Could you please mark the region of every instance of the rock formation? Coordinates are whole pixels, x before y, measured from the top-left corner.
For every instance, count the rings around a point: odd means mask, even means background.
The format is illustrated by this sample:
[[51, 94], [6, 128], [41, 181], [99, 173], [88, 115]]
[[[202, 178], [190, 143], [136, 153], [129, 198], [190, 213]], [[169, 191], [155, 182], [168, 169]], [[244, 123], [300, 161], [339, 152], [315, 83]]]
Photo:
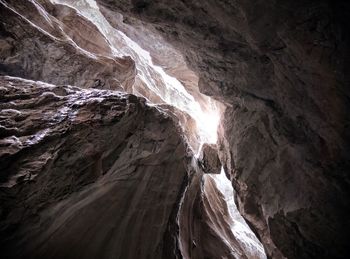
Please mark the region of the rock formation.
[[[92, 87], [106, 89], [121, 89], [121, 86], [127, 86], [133, 83], [135, 76], [134, 62], [128, 57], [120, 58], [112, 58], [105, 53], [111, 52], [104, 38], [94, 25], [76, 14], [73, 9], [68, 9], [63, 6], [54, 6], [47, 1], [45, 7], [63, 21], [62, 22], [52, 16], [36, 2], [18, 1], [6, 1], [0, 10], [2, 19], [1, 28], [1, 41], [0, 74], [15, 76], [57, 84], [68, 84], [87, 88]], [[68, 26], [72, 23], [76, 24], [74, 30], [83, 32], [78, 35]], [[94, 44], [85, 40], [94, 35]]]
[[161, 258], [163, 254], [172, 248], [172, 233], [167, 234], [167, 229], [174, 227], [176, 208], [187, 181], [188, 163], [190, 154], [179, 133], [181, 130], [171, 119], [154, 108], [147, 107], [143, 100], [130, 95], [98, 90], [82, 90], [75, 87], [50, 85], [42, 83], [7, 77], [1, 77], [1, 112], [2, 132], [0, 161], [2, 185], [1, 202], [2, 207], [1, 238], [2, 255], [17, 258]]
[[205, 143], [201, 148], [200, 153], [198, 160], [200, 164], [200, 165], [206, 173], [213, 174], [219, 174], [222, 166], [220, 160], [218, 156], [218, 151], [216, 145], [210, 144]]
[[347, 239], [349, 224], [347, 213], [349, 206], [349, 132], [347, 128], [349, 121], [349, 74], [347, 70], [349, 62], [349, 29], [347, 19], [349, 4], [345, 1], [254, 1], [173, 1], [128, 1], [98, 0], [104, 8], [124, 14], [126, 21], [133, 21], [129, 17], [143, 21], [145, 25], [156, 29], [171, 43], [185, 55], [187, 63], [198, 73], [200, 90], [227, 104], [227, 109], [221, 122], [220, 141], [221, 158], [237, 192], [237, 201], [241, 212], [258, 234], [271, 258], [347, 258]]
[[[1, 1], [1, 32], [0, 121], [0, 198], [1, 202], [0, 219], [0, 242], [1, 258], [181, 258], [190, 253], [192, 258], [234, 256], [246, 257], [246, 249], [259, 258], [265, 258], [261, 245], [253, 234], [248, 239], [253, 241], [249, 247], [233, 233], [233, 224], [225, 198], [213, 179], [206, 180], [203, 169], [197, 167], [192, 149], [199, 146], [197, 117], [187, 113], [191, 110], [201, 112], [200, 106], [191, 106], [194, 98], [188, 93], [179, 105], [190, 105], [182, 111], [171, 103], [155, 105], [147, 101], [161, 102], [157, 96], [146, 87], [149, 80], [155, 83], [163, 94], [167, 94], [167, 76], [149, 61], [145, 62], [135, 48], [126, 44], [129, 39], [105, 36], [103, 29], [90, 20], [88, 11], [84, 16], [72, 7], [46, 1]], [[177, 64], [167, 70], [169, 74], [176, 75], [186, 72], [179, 80], [201, 104], [209, 98], [199, 94], [195, 74], [187, 69], [181, 55], [177, 54], [173, 57]], [[198, 219], [189, 217], [195, 213], [207, 214], [208, 223], [198, 225], [197, 230], [209, 234], [196, 241], [196, 247], [186, 247], [181, 241], [198, 239], [198, 232], [186, 232]], [[204, 245], [213, 241], [219, 247], [225, 247], [222, 251], [210, 251]], [[149, 100], [118, 92], [101, 89], [120, 90], [145, 95]], [[202, 208], [202, 200], [192, 198], [187, 192], [205, 197], [210, 203]], [[197, 180], [210, 182], [210, 188], [200, 188]], [[123, 56], [123, 52], [116, 51], [116, 45], [132, 56]], [[159, 56], [158, 64], [164, 66], [165, 57]], [[212, 173], [219, 173], [220, 165], [216, 163]], [[209, 154], [214, 154], [217, 163], [217, 152], [213, 148]], [[217, 228], [215, 235], [210, 234], [212, 226]], [[216, 219], [209, 220], [209, 214], [216, 214]], [[87, 8], [87, 2], [81, 1], [82, 8]], [[184, 200], [192, 206], [181, 206]], [[177, 101], [174, 95], [171, 100]]]
[[194, 166], [196, 174], [191, 175], [189, 184], [185, 193], [179, 215], [179, 232], [180, 248], [183, 258], [226, 258], [261, 259], [266, 258], [263, 248], [237, 211], [233, 198], [232, 188], [223, 173], [219, 176], [215, 175], [213, 176], [202, 170]]
[[[96, 0], [47, 0], [0, 0], [0, 248], [2, 255], [14, 258], [266, 258], [257, 238], [261, 241], [269, 258], [339, 258], [348, 258], [348, 232], [350, 148], [349, 123], [349, 26], [347, 20], [350, 7], [346, 1], [315, 0], [305, 1], [187, 0]], [[203, 142], [216, 142], [216, 122], [221, 111], [217, 149], [202, 149], [202, 160], [207, 164], [199, 168], [194, 154]], [[230, 179], [235, 191], [229, 190], [224, 174]], [[233, 199], [233, 195], [238, 208], [248, 225], [240, 217]]]
[[1, 100], [0, 104], [1, 138], [0, 142], [1, 196], [0, 247], [4, 258], [177, 258], [189, 254], [191, 258], [230, 258], [249, 258], [246, 252], [251, 251], [256, 258], [263, 258], [254, 246], [247, 250], [231, 230], [231, 219], [225, 199], [213, 179], [204, 177], [204, 171], [197, 167], [191, 150], [185, 143], [180, 129], [172, 118], [157, 108], [147, 106], [144, 100], [131, 95], [105, 90], [86, 90], [70, 86], [58, 86], [18, 78], [3, 76], [0, 80]]

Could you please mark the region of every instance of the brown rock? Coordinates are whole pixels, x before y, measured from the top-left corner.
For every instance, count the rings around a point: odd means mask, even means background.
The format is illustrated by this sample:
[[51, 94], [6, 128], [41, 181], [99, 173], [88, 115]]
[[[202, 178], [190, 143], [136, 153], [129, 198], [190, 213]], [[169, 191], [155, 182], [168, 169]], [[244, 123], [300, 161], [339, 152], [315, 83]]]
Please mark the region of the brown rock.
[[185, 1], [120, 1], [98, 0], [99, 4], [110, 10], [122, 14], [125, 20], [132, 23], [133, 19], [139, 19], [147, 26], [157, 29], [167, 40], [183, 53], [189, 66], [198, 73], [200, 90], [227, 104], [228, 108], [222, 120], [219, 145], [221, 160], [235, 187], [240, 211], [262, 239], [270, 258], [348, 258], [348, 237], [350, 230], [348, 219], [349, 201], [350, 138], [347, 128], [350, 121], [348, 110], [350, 106], [349, 97], [349, 29], [347, 15], [350, 9], [347, 1], [254, 1]]
[[25, 1], [5, 1], [0, 4], [0, 18], [1, 22], [0, 31], [0, 75], [7, 75], [48, 82], [48, 83], [73, 85], [85, 88], [95, 88], [120, 90], [124, 87], [128, 87], [134, 83], [136, 73], [134, 61], [129, 57], [117, 58], [113, 56], [104, 36], [99, 31], [95, 25], [77, 13], [74, 9], [61, 5], [53, 5], [49, 1], [43, 0], [42, 3], [47, 9], [42, 8], [37, 2]]
[[171, 228], [175, 228], [178, 203], [186, 184], [190, 153], [181, 136], [181, 129], [170, 119], [156, 109], [146, 106], [142, 100], [130, 95], [100, 90], [83, 90], [76, 87], [47, 85], [49, 84], [8, 77], [0, 77], [0, 123], [1, 127], [0, 144], [0, 160], [1, 182], [0, 193], [1, 209], [0, 232], [0, 247], [3, 258], [162, 258], [162, 254], [176, 250], [174, 239], [176, 232], [166, 232]]
[[[167, 72], [179, 78], [196, 98], [200, 98], [196, 88], [198, 80], [201, 91], [225, 103], [227, 109], [221, 121], [219, 151], [220, 159], [237, 192], [236, 199], [241, 212], [262, 241], [270, 258], [347, 258], [349, 226], [348, 216], [349, 204], [350, 139], [348, 130], [349, 118], [349, 29], [348, 22], [349, 4], [345, 1], [287, 1], [258, 0], [253, 3], [245, 0], [230, 1], [218, 0], [163, 1], [98, 0], [104, 13], [114, 26], [127, 33], [149, 51], [156, 64], [168, 67]], [[237, 238], [228, 238], [224, 204], [209, 180], [203, 189], [201, 174], [194, 176], [193, 189], [188, 184], [189, 195], [184, 197], [183, 207], [190, 208], [178, 215], [182, 190], [186, 185], [187, 173], [193, 166], [179, 158], [187, 155], [182, 137], [169, 126], [163, 113], [148, 113], [143, 102], [102, 91], [86, 92], [74, 87], [52, 86], [15, 79], [2, 78], [0, 130], [1, 146], [0, 162], [2, 188], [1, 193], [1, 250], [12, 249], [21, 256], [65, 258], [74, 257], [166, 258], [181, 257], [180, 246], [185, 245], [187, 253], [199, 258], [229, 257], [228, 245], [221, 242], [224, 235], [232, 246]], [[48, 1], [21, 1], [8, 0], [0, 2], [0, 73], [58, 84], [111, 89], [135, 89], [155, 103], [161, 99], [145, 89], [145, 85], [137, 76], [133, 59], [125, 57], [114, 58], [104, 37], [93, 24], [66, 7], [53, 5]], [[176, 218], [188, 218], [189, 224], [179, 226], [193, 233], [181, 237], [183, 243], [177, 244], [178, 227]], [[155, 72], [152, 76], [156, 85], [163, 86]], [[186, 117], [172, 110], [173, 115], [186, 122]], [[164, 47], [149, 46], [154, 39]], [[126, 23], [115, 22], [114, 14]], [[187, 65], [198, 74], [187, 71]], [[162, 142], [168, 148], [158, 149]], [[119, 173], [126, 177], [119, 181]], [[212, 228], [221, 230], [213, 234]]]
[[219, 174], [221, 170], [221, 163], [218, 156], [218, 153], [216, 145], [212, 144], [208, 144], [206, 143], [202, 146], [199, 157], [199, 162], [202, 168], [205, 173], [214, 174]]

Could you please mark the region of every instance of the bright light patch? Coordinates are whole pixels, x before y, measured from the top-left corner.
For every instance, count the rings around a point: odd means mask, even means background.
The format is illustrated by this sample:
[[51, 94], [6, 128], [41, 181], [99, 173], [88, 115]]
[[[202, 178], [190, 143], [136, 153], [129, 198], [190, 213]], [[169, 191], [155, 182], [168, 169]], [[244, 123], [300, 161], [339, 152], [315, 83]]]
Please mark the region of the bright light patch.
[[217, 129], [219, 124], [220, 116], [218, 111], [216, 110], [212, 110], [214, 111], [206, 112], [202, 112], [198, 114], [198, 118], [197, 122], [199, 129], [199, 134], [204, 137], [202, 137], [203, 141], [203, 143], [216, 143], [217, 141]]
[[[119, 57], [130, 56], [135, 62], [137, 73], [137, 77], [149, 91], [158, 96], [161, 102], [172, 106], [186, 113], [195, 120], [197, 127], [197, 146], [201, 146], [204, 143], [217, 143], [217, 133], [220, 117], [220, 109], [216, 106], [216, 102], [208, 97], [202, 99], [208, 101], [205, 103], [198, 103], [178, 79], [167, 74], [162, 67], [155, 65], [149, 52], [145, 50], [138, 44], [122, 32], [113, 28], [101, 13], [95, 1], [93, 0], [51, 0], [51, 2], [67, 5], [75, 9], [78, 13], [86, 18], [96, 25], [109, 43], [113, 53], [112, 57]], [[227, 204], [232, 220], [231, 228], [232, 232], [247, 251], [255, 254], [254, 258], [265, 259], [266, 257], [264, 250], [261, 244], [247, 225], [239, 213], [233, 200], [233, 189], [231, 183], [226, 177], [222, 168], [221, 175], [206, 175], [203, 177], [212, 177], [215, 181], [219, 190], [223, 195]], [[133, 93], [139, 96], [141, 95], [138, 90], [134, 88]], [[96, 56], [92, 53], [90, 53], [92, 57]], [[189, 127], [187, 124], [182, 126]]]
[[[54, 3], [65, 4], [70, 6], [83, 16], [95, 24], [110, 44], [114, 56], [118, 57], [131, 56], [135, 62], [137, 71], [137, 76], [152, 93], [156, 95], [165, 103], [175, 107], [191, 116], [196, 121], [197, 127], [197, 132], [198, 146], [203, 143], [216, 143], [217, 139], [217, 129], [220, 117], [219, 111], [214, 102], [207, 98], [208, 102], [203, 104], [198, 103], [179, 80], [167, 74], [162, 67], [155, 65], [149, 52], [145, 50], [138, 44], [122, 32], [113, 28], [101, 13], [95, 1], [91, 0], [82, 0], [78, 1], [66, 0], [50, 0]], [[134, 95], [140, 95], [139, 91], [133, 89]], [[153, 78], [158, 78], [158, 82]], [[205, 109], [201, 106], [205, 104]], [[188, 125], [182, 125], [185, 127]]]
[[206, 175], [206, 177], [211, 177], [214, 179], [219, 190], [223, 195], [225, 200], [232, 220], [231, 223], [231, 231], [237, 238], [241, 244], [245, 249], [245, 251], [249, 251], [249, 255], [254, 258], [261, 259], [266, 259], [264, 248], [260, 242], [253, 233], [239, 212], [234, 201], [234, 191], [230, 180], [226, 177], [223, 167], [219, 175]]

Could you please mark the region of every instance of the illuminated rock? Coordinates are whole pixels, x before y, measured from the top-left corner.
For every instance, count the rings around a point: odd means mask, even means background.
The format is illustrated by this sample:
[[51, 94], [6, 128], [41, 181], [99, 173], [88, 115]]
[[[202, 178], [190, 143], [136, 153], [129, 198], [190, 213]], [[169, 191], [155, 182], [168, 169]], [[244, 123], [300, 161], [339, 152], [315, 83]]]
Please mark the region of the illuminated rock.
[[269, 256], [273, 258], [348, 258], [348, 239], [350, 228], [348, 221], [349, 200], [350, 140], [348, 126], [350, 122], [349, 81], [349, 49], [350, 41], [348, 16], [350, 8], [349, 1], [317, 1], [261, 0], [255, 1], [165, 0], [146, 1], [116, 0], [97, 0], [99, 4], [111, 12], [122, 13], [126, 22], [132, 26], [135, 20], [157, 31], [178, 50], [182, 52], [189, 67], [198, 74], [200, 91], [225, 103], [228, 108], [222, 116], [219, 137], [220, 157], [236, 191], [238, 208], [263, 242]]
[[[20, 78], [1, 77], [2, 90], [1, 137], [2, 150], [1, 163], [1, 189], [5, 193], [0, 198], [3, 202], [0, 225], [1, 247], [4, 256], [20, 258], [149, 258], [174, 258], [186, 255], [181, 243], [179, 228], [191, 228], [192, 221], [177, 221], [199, 211], [192, 207], [187, 210], [180, 210], [185, 193], [195, 191], [215, 202], [203, 208], [203, 214], [216, 213], [219, 219], [200, 225], [203, 233], [208, 232], [207, 237], [195, 243], [202, 255], [210, 256], [214, 253], [204, 247], [207, 242], [214, 241], [218, 248], [229, 247], [229, 254], [245, 256], [244, 247], [232, 245], [243, 240], [239, 234], [235, 239], [230, 214], [221, 215], [222, 210], [228, 210], [225, 198], [216, 188], [217, 180], [208, 179], [212, 188], [191, 190], [202, 172], [193, 161], [193, 151], [197, 151], [203, 142], [216, 142], [220, 108], [213, 100], [199, 93], [197, 86], [198, 79], [186, 66], [180, 54], [155, 35], [136, 30], [139, 37], [145, 37], [144, 45], [156, 37], [165, 55], [156, 55], [155, 49], [148, 49], [153, 56], [120, 31], [108, 26], [96, 7], [84, 1], [74, 2], [80, 8], [76, 10], [64, 5], [53, 5], [46, 1], [38, 2], [13, 2], [1, 3], [2, 19], [5, 23], [4, 30], [7, 34], [18, 34], [19, 48], [12, 50], [9, 44], [17, 44], [13, 39], [5, 38], [3, 45], [1, 73], [54, 83], [60, 86], [25, 80]], [[118, 89], [145, 97], [140, 99], [135, 96], [101, 90], [105, 88]], [[262, 257], [266, 258], [259, 242], [249, 238], [256, 246], [252, 249]], [[222, 224], [215, 236], [211, 237], [209, 228]], [[12, 23], [20, 24], [28, 32], [23, 35]], [[94, 90], [85, 90], [75, 87], [63, 86], [67, 83]], [[227, 255], [227, 250], [215, 252], [218, 256]], [[30, 61], [29, 56], [38, 67], [25, 65]], [[158, 148], [161, 143], [168, 146], [167, 151]], [[171, 126], [171, 131], [163, 127], [166, 121]], [[169, 67], [171, 56], [175, 62], [173, 67]], [[47, 68], [41, 65], [48, 58]], [[149, 110], [157, 116], [147, 116]], [[41, 47], [32, 49], [39, 42]], [[112, 73], [104, 73], [112, 67]], [[9, 193], [17, 193], [10, 199]], [[197, 238], [190, 233], [188, 238]], [[175, 139], [179, 139], [179, 143], [174, 144]]]

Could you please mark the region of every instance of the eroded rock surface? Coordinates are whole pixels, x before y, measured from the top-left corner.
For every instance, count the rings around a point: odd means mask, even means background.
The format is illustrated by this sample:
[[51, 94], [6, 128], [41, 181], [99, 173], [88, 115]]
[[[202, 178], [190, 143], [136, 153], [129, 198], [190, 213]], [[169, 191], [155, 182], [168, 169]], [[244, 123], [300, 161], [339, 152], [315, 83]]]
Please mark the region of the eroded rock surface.
[[97, 0], [105, 8], [122, 14], [130, 24], [135, 18], [143, 21], [144, 25], [156, 29], [185, 55], [187, 63], [199, 74], [199, 86], [202, 92], [211, 95], [227, 104], [228, 108], [223, 118], [220, 136], [221, 158], [236, 190], [239, 209], [258, 234], [271, 258], [347, 258], [349, 225], [347, 212], [349, 208], [349, 163], [350, 159], [349, 116], [349, 29], [347, 16], [350, 9], [347, 1], [247, 1], [243, 0], [231, 1], [163, 1]]
[[202, 167], [204, 172], [211, 174], [219, 174], [221, 170], [222, 165], [221, 164], [218, 154], [217, 146], [213, 144], [208, 144], [206, 143], [202, 146], [198, 160], [199, 159], [200, 166]]
[[[182, 202], [179, 215], [179, 234], [180, 248], [183, 258], [199, 259], [204, 258], [210, 258], [214, 259], [225, 258], [258, 259], [267, 259], [261, 244], [250, 230], [235, 207], [230, 207], [233, 203], [233, 193], [229, 193], [230, 197], [225, 197], [225, 189], [217, 183], [222, 183], [222, 179], [214, 180], [217, 176], [217, 172], [214, 177], [199, 167], [193, 166], [195, 172], [191, 177]], [[226, 198], [232, 199], [232, 203], [227, 201]], [[232, 212], [238, 213], [238, 215], [233, 215]], [[226, 177], [222, 174], [221, 177]]]
[[[209, 121], [202, 112], [213, 112], [209, 98], [199, 93], [197, 87], [198, 78], [187, 67], [181, 55], [152, 30], [142, 30], [142, 23], [135, 30], [130, 25], [122, 29], [145, 47], [155, 39], [162, 48], [159, 53], [156, 46], [148, 46], [156, 67], [147, 52], [120, 31], [104, 23], [103, 16], [85, 0], [69, 6], [44, 0], [36, 1], [0, 1], [1, 23], [1, 74], [27, 78], [1, 77], [1, 115], [0, 119], [1, 157], [1, 196], [0, 245], [4, 258], [187, 258], [182, 241], [196, 239], [196, 258], [209, 257], [245, 257], [251, 253], [241, 246], [231, 227], [225, 199], [215, 187], [216, 182], [210, 179], [210, 188], [201, 188], [197, 183], [197, 179], [204, 179], [202, 170], [195, 170], [197, 164], [192, 162], [193, 155], [186, 143], [191, 143], [192, 148], [197, 150], [201, 135], [216, 129], [217, 118], [211, 118], [210, 123], [203, 130], [203, 123]], [[187, 195], [186, 202], [192, 205], [181, 210], [185, 190], [212, 201], [203, 207], [201, 199], [192, 200], [192, 196]], [[159, 105], [146, 106], [146, 100], [132, 96], [102, 89], [117, 89], [138, 94]], [[204, 213], [206, 222], [197, 223], [197, 218], [191, 218], [192, 213]], [[189, 229], [196, 224], [196, 232], [183, 232], [180, 240], [178, 228]], [[265, 259], [264, 251], [255, 251], [253, 246], [253, 253]], [[217, 246], [217, 250], [208, 249], [206, 245], [213, 242], [211, 249]], [[199, 239], [198, 233], [208, 233]], [[181, 89], [183, 83], [189, 93]], [[191, 220], [180, 222], [180, 217]], [[25, 79], [41, 80], [45, 82], [30, 81]], [[150, 33], [145, 41], [140, 39]], [[84, 90], [78, 87], [97, 89]], [[170, 77], [165, 71], [176, 78]]]
[[113, 91], [80, 88], [71, 86], [61, 86], [0, 75], [0, 199], [1, 203], [0, 238], [0, 247], [3, 258], [131, 258], [265, 258], [254, 235], [243, 239], [233, 230], [233, 219], [224, 196], [206, 169], [199, 168], [191, 150], [185, 141], [181, 128], [173, 117], [168, 115], [158, 107], [147, 107], [144, 99], [131, 95]]
[[[99, 31], [98, 26], [72, 8], [53, 4], [48, 0], [30, 1], [0, 0], [0, 74], [15, 76], [61, 85], [70, 84], [85, 88], [120, 89], [130, 92], [135, 91], [156, 103], [163, 102], [162, 96], [188, 102], [187, 96], [166, 92], [167, 85], [149, 59], [180, 80], [194, 94], [198, 79], [201, 91], [226, 104], [227, 108], [221, 122], [219, 152], [221, 161], [236, 190], [236, 199], [241, 212], [262, 241], [270, 258], [347, 258], [349, 225], [349, 141], [349, 29], [347, 19], [349, 4], [345, 1], [248, 1], [244, 0], [230, 1], [98, 0], [102, 11], [114, 27], [124, 32], [150, 52], [150, 56], [141, 56], [133, 48], [124, 50], [126, 37], [111, 38]], [[17, 257], [54, 258], [100, 257], [137, 258], [173, 258], [187, 256], [196, 258], [251, 257], [229, 230], [228, 210], [212, 180], [201, 172], [191, 177], [185, 196], [180, 199], [188, 174], [194, 167], [188, 163], [186, 146], [172, 121], [134, 96], [65, 86], [56, 86], [5, 77], [1, 77], [1, 190], [1, 250]], [[192, 119], [170, 106], [167, 111], [185, 123], [193, 123]], [[178, 219], [183, 220], [181, 225], [183, 236], [178, 239]], [[158, 95], [148, 90], [149, 86], [159, 86]], [[184, 202], [183, 213], [178, 215], [180, 200]], [[165, 48], [148, 45], [154, 40]], [[189, 65], [200, 78], [185, 69]], [[181, 51], [187, 63], [178, 55]], [[172, 44], [178, 51], [170, 51]], [[133, 58], [123, 57], [124, 52]], [[165, 38], [170, 45], [163, 45]]]
[[53, 5], [48, 1], [0, 1], [0, 75], [10, 75], [35, 80], [40, 80], [54, 84], [67, 84], [87, 88], [111, 89], [118, 90], [129, 87], [134, 83], [136, 73], [134, 61], [129, 57], [113, 57], [111, 49], [105, 38], [95, 25], [77, 13], [74, 9], [61, 5]]
[[[170, 104], [180, 111], [189, 114], [194, 118], [203, 134], [197, 135], [196, 128], [185, 127], [186, 121], [181, 121], [182, 114], [179, 118], [184, 129], [192, 134], [187, 136], [193, 149], [198, 149], [200, 142], [215, 142], [211, 136], [213, 131], [217, 131], [219, 104], [198, 91], [198, 78], [193, 71], [189, 70], [180, 52], [177, 51], [154, 30], [147, 30], [142, 24], [130, 26], [117, 19], [110, 24], [98, 9], [94, 1], [81, 0], [77, 1], [63, 0], [57, 0], [13, 1], [9, 0], [0, 2], [2, 15], [1, 40], [3, 47], [0, 58], [0, 74], [9, 75], [43, 81], [55, 84], [68, 84], [86, 88], [108, 89], [121, 90], [146, 98], [150, 102], [158, 104]], [[205, 113], [212, 118], [211, 128], [206, 126], [206, 119], [200, 115]]]
[[175, 228], [175, 219], [180, 198], [186, 184], [189, 170], [190, 155], [181, 135], [181, 129], [167, 116], [156, 109], [146, 106], [143, 100], [131, 95], [99, 90], [82, 90], [76, 87], [56, 86], [16, 78], [0, 77], [1, 102], [0, 107], [1, 136], [0, 140], [1, 190], [0, 199], [1, 203], [0, 242], [2, 256], [12, 258], [163, 258], [165, 253], [176, 257], [175, 239], [177, 231], [169, 232], [168, 229]]

